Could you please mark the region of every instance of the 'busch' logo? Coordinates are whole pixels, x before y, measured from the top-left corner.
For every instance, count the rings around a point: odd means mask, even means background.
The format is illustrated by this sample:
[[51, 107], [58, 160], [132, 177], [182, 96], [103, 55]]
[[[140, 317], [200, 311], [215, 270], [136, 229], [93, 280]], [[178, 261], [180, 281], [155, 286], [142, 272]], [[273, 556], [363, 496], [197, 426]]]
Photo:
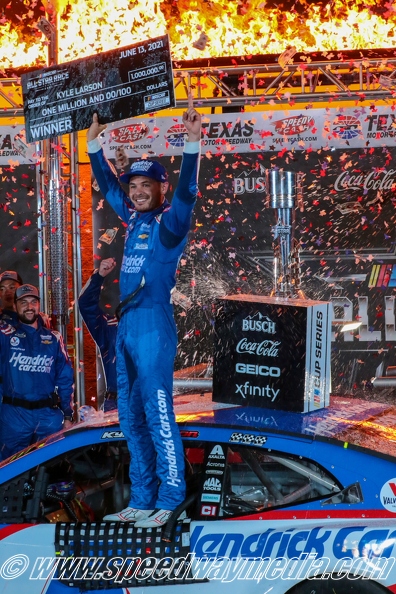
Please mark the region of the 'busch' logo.
[[276, 326], [274, 322], [266, 316], [264, 316], [259, 312], [253, 316], [248, 316], [242, 320], [242, 331], [255, 331], [273, 334], [276, 332]]
[[275, 126], [275, 131], [281, 134], [289, 136], [298, 135], [310, 129], [314, 126], [315, 122], [314, 118], [304, 115], [297, 116], [291, 117], [276, 121], [271, 124]]
[[233, 182], [234, 190], [234, 194], [240, 195], [245, 193], [264, 192], [266, 184], [265, 177], [261, 176], [255, 177], [249, 177], [250, 172], [242, 172], [239, 177], [234, 178]]

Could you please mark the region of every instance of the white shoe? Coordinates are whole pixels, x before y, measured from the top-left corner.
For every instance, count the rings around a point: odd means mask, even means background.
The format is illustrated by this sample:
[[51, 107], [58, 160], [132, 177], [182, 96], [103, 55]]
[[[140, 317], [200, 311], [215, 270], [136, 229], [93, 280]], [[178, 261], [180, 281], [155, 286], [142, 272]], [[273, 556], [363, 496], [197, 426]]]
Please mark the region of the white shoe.
[[167, 522], [172, 515], [173, 511], [160, 509], [154, 509], [152, 514], [143, 519], [140, 520], [135, 523], [135, 527], [140, 528], [145, 528], [158, 527], [162, 526], [167, 523]]
[[130, 507], [128, 507], [117, 513], [107, 515], [103, 517], [103, 521], [108, 522], [135, 522], [139, 520], [143, 520], [152, 514], [154, 510], [142, 510]]

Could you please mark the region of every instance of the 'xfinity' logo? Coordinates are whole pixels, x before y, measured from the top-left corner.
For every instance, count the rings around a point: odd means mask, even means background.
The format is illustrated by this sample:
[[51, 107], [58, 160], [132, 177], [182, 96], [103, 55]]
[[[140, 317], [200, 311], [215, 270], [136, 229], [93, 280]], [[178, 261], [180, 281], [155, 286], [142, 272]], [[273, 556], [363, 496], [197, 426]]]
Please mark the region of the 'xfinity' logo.
[[249, 316], [242, 320], [242, 331], [255, 331], [273, 334], [276, 332], [276, 327], [275, 323], [266, 316], [263, 316], [260, 312], [253, 316]]
[[271, 398], [271, 402], [274, 402], [280, 390], [279, 389], [275, 390], [270, 385], [262, 386], [256, 386], [252, 385], [251, 386], [249, 382], [245, 382], [245, 384], [236, 384], [236, 389], [235, 394], [239, 394], [245, 399], [247, 395], [252, 396], [259, 396]]

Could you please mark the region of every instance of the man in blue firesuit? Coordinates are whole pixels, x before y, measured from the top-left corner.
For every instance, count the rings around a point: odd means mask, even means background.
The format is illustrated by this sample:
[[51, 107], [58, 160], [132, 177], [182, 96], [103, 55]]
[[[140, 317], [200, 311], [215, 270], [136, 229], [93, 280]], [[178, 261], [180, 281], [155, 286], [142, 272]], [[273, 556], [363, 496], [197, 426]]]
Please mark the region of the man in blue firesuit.
[[197, 185], [201, 131], [201, 116], [193, 107], [191, 95], [188, 107], [182, 117], [188, 133], [188, 140], [185, 144], [178, 185], [170, 205], [165, 198], [168, 187], [166, 170], [158, 161], [140, 160], [132, 163], [129, 172], [122, 175], [119, 180], [129, 184], [129, 197], [123, 190], [105, 158], [97, 137], [107, 126], [99, 124], [96, 113], [87, 135], [89, 154], [93, 171], [102, 193], [127, 226], [120, 278], [121, 303], [118, 309], [120, 318], [117, 336], [118, 407], [121, 428], [126, 438], [131, 457], [130, 469], [131, 491], [128, 507], [117, 513], [105, 516], [104, 521], [135, 522], [136, 527], [152, 527], [164, 525], [185, 497], [184, 460], [183, 448], [173, 409], [173, 368], [177, 342], [177, 335], [171, 299], [178, 262], [185, 246], [198, 189]]
[[0, 326], [0, 365], [2, 404], [0, 419], [0, 455], [3, 460], [16, 452], [47, 436], [71, 425], [73, 420], [73, 370], [60, 333], [44, 327], [39, 316], [39, 295], [37, 287], [27, 284], [17, 287], [15, 294], [16, 312], [20, 321], [14, 326], [1, 321]]
[[106, 390], [104, 396], [103, 408], [104, 412], [110, 411], [117, 408], [117, 382], [116, 359], [116, 340], [118, 325], [118, 321], [115, 316], [106, 314], [99, 306], [100, 296], [102, 285], [105, 277], [113, 271], [116, 265], [114, 258], [108, 258], [101, 261], [99, 267], [91, 276], [83, 288], [79, 296], [78, 303], [82, 317], [89, 331], [99, 350], [106, 384]]

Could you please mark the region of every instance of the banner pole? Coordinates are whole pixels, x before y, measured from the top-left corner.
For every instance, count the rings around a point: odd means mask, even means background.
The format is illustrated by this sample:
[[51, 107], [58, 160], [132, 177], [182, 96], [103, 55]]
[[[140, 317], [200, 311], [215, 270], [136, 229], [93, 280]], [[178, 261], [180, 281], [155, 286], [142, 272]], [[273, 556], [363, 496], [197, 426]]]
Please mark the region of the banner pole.
[[72, 247], [73, 272], [73, 292], [74, 342], [75, 346], [74, 357], [75, 381], [75, 398], [77, 405], [77, 409], [85, 403], [84, 347], [83, 340], [83, 322], [78, 303], [78, 298], [82, 288], [82, 268], [81, 245], [80, 216], [80, 199], [77, 189], [79, 185], [78, 154], [78, 136], [75, 132], [70, 135], [70, 180], [71, 202]]

